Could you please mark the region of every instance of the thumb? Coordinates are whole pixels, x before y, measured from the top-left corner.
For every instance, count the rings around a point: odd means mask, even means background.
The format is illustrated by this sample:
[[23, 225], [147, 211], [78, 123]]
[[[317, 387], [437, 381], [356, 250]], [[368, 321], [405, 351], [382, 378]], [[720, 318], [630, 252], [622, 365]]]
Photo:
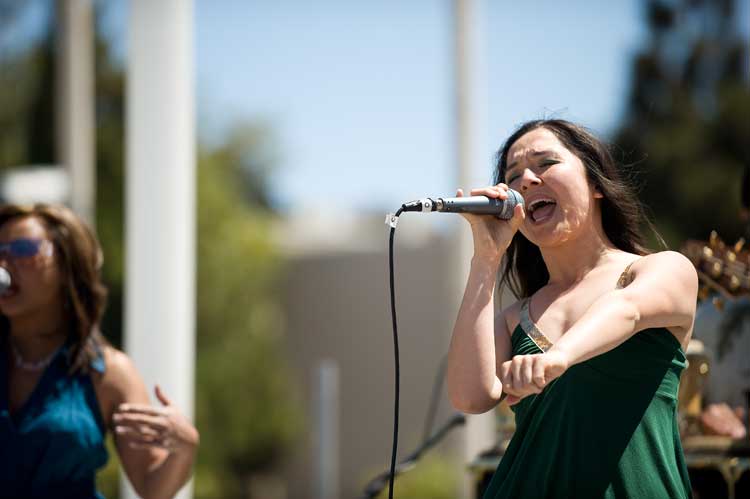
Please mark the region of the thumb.
[[506, 401], [509, 406], [512, 406], [519, 402], [520, 398], [516, 396], [512, 395], [508, 395], [506, 398]]
[[525, 211], [523, 205], [519, 203], [514, 208], [513, 216], [510, 221], [512, 226], [515, 231], [522, 225], [524, 221], [526, 216]]
[[172, 403], [170, 399], [164, 394], [159, 385], [155, 385], [155, 394], [157, 398], [163, 405], [168, 406], [172, 405]]

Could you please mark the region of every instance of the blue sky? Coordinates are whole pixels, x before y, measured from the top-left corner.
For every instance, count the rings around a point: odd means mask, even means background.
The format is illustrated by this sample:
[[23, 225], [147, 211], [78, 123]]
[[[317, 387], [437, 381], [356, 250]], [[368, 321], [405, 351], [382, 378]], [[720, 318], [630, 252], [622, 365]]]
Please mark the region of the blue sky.
[[[258, 116], [274, 125], [282, 152], [280, 165], [273, 179], [274, 198], [283, 206], [295, 205], [295, 200], [317, 198], [332, 207], [340, 205], [383, 210], [423, 195], [452, 195], [456, 186], [453, 91], [452, 1], [414, 0], [410, 1], [222, 2], [220, 10], [213, 2], [196, 3], [196, 47], [201, 120], [214, 130], [245, 116]], [[479, 119], [485, 133], [478, 133], [479, 149], [473, 177], [479, 186], [490, 179], [492, 155], [500, 143], [521, 121], [552, 114], [579, 121], [606, 134], [621, 115], [630, 59], [644, 36], [637, 2], [606, 2], [610, 7], [594, 7], [605, 2], [480, 2], [478, 88], [484, 98]]]
[[[312, 198], [322, 206], [380, 210], [394, 209], [404, 201], [427, 195], [452, 195], [457, 185], [454, 138], [452, 0], [313, 0], [195, 0], [195, 45], [199, 135], [205, 142], [217, 141], [232, 124], [244, 120], [261, 121], [272, 128], [279, 160], [271, 176], [272, 198], [279, 207], [290, 210]], [[521, 121], [552, 115], [580, 122], [606, 137], [622, 117], [629, 83], [631, 58], [644, 42], [643, 2], [632, 0], [597, 2], [587, 0], [549, 1], [509, 1], [477, 0], [480, 10], [477, 84], [481, 105], [478, 153], [471, 184], [482, 185], [490, 179], [494, 151]], [[126, 58], [127, 1], [121, 0], [98, 1], [106, 7], [103, 28], [122, 59]], [[38, 7], [2, 38], [5, 47], [19, 33], [32, 34], [50, 0], [33, 0]], [[750, 19], [750, 0], [742, 0], [739, 19]]]

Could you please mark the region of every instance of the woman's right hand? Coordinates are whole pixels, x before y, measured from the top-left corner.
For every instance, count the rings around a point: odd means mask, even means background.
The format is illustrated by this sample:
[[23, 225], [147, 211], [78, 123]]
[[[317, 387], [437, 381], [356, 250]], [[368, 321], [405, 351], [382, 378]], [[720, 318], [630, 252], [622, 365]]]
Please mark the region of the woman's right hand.
[[[462, 213], [461, 216], [470, 223], [474, 242], [474, 256], [499, 261], [510, 244], [513, 237], [522, 224], [525, 218], [525, 212], [522, 204], [518, 204], [514, 209], [513, 217], [508, 220], [503, 220], [493, 215], [482, 215]], [[484, 196], [504, 200], [508, 198], [507, 192], [509, 188], [506, 184], [502, 183], [493, 186], [470, 190], [470, 196]], [[457, 197], [463, 197], [463, 190], [458, 188]]]

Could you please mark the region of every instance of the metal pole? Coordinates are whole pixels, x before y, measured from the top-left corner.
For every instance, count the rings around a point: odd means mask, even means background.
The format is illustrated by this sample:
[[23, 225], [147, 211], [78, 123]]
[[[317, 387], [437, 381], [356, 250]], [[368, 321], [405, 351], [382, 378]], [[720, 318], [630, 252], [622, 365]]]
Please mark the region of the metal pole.
[[[125, 345], [152, 394], [154, 384], [158, 383], [188, 417], [192, 417], [194, 401], [195, 325], [195, 130], [193, 30], [193, 4], [191, 0], [132, 0], [130, 4], [127, 88], [126, 167], [126, 231], [127, 249]], [[193, 495], [188, 484], [176, 497], [184, 499]]]
[[57, 161], [65, 167], [69, 173], [71, 189], [70, 200], [71, 206], [91, 227], [95, 226], [96, 180], [95, 161], [95, 126], [94, 43], [93, 10], [91, 0], [57, 0], [58, 29], [57, 33], [56, 130], [56, 149]]
[[[485, 129], [481, 110], [485, 104], [481, 98], [481, 75], [479, 61], [479, 43], [480, 37], [478, 7], [479, 0], [454, 0], [455, 18], [455, 64], [457, 175], [458, 185], [465, 190], [471, 188], [474, 181], [472, 173], [474, 166], [482, 156]], [[466, 465], [494, 443], [495, 435], [495, 424], [494, 411], [481, 415], [468, 416], [464, 435], [463, 460]], [[462, 290], [467, 281], [471, 257], [473, 253], [471, 233], [463, 223], [458, 234], [459, 247], [453, 267], [455, 271], [455, 289]], [[463, 481], [462, 497], [473, 497], [476, 486], [471, 476], [467, 472]], [[460, 296], [456, 296], [456, 311], [460, 303]]]

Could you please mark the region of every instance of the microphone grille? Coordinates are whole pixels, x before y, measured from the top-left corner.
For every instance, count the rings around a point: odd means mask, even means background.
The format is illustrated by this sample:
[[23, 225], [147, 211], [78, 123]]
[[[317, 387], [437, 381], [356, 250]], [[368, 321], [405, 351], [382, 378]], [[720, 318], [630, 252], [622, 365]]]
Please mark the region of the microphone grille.
[[512, 208], [519, 204], [524, 204], [524, 200], [521, 194], [513, 189], [509, 189], [507, 192], [508, 196], [508, 200]]
[[11, 277], [8, 271], [4, 268], [0, 266], [0, 293], [4, 292], [10, 287], [11, 283]]

